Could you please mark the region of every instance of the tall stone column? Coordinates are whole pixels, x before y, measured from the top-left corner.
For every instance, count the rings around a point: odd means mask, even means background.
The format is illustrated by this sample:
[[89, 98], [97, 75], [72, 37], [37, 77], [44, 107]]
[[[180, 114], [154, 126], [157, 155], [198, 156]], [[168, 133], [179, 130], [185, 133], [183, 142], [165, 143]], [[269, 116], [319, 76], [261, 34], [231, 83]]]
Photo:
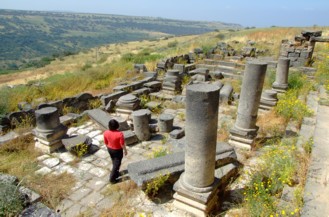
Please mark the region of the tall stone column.
[[286, 58], [279, 58], [277, 66], [276, 75], [276, 79], [274, 83], [272, 85], [272, 89], [274, 89], [276, 91], [281, 93], [286, 92], [286, 91], [288, 87], [288, 76], [290, 63], [290, 59]]
[[149, 117], [146, 109], [143, 109], [139, 110], [132, 112], [132, 116], [134, 127], [134, 131], [137, 137], [140, 141], [146, 141], [150, 139], [151, 135], [149, 127]]
[[230, 131], [230, 135], [229, 144], [236, 147], [243, 148], [250, 150], [255, 138], [257, 134], [258, 128], [256, 125], [257, 115], [265, 77], [267, 66], [268, 64], [257, 61], [253, 61], [248, 63], [247, 63], [243, 78], [241, 91], [238, 109], [237, 114], [237, 118], [234, 126]]
[[60, 123], [59, 114], [58, 109], [54, 107], [46, 107], [35, 111], [36, 119], [36, 128], [32, 132], [35, 136], [36, 144], [35, 142], [35, 147], [43, 152], [50, 153], [63, 146], [61, 139], [65, 136], [67, 131], [67, 127]]
[[216, 203], [218, 182], [214, 175], [215, 167], [215, 160], [217, 133], [219, 96], [219, 87], [214, 85], [206, 84], [195, 84], [187, 86], [186, 105], [186, 126], [185, 130], [186, 134], [185, 161], [185, 172], [180, 176], [179, 180], [175, 183], [174, 188], [176, 192], [174, 196], [175, 200], [174, 205], [179, 208], [200, 216], [206, 216]]

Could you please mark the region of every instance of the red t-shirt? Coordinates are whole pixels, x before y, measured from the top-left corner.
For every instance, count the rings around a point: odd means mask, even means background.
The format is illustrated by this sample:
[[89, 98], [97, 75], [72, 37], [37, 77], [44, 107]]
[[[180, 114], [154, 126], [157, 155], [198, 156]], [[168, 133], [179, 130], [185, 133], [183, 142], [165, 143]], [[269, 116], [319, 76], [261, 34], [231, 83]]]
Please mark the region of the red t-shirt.
[[124, 144], [125, 143], [123, 133], [121, 131], [115, 130], [114, 131], [106, 130], [103, 135], [104, 137], [104, 142], [107, 147], [112, 149], [119, 150], [117, 149], [122, 149], [122, 147]]

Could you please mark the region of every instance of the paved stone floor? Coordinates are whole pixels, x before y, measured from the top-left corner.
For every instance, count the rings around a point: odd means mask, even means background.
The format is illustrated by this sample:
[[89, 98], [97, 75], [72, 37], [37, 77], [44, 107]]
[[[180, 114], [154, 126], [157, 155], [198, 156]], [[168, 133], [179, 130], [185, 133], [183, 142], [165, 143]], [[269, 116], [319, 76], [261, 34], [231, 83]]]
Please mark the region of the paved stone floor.
[[[328, 137], [329, 133], [329, 106], [319, 105], [317, 111], [316, 124], [313, 139], [314, 144], [312, 148], [311, 159], [306, 182], [304, 194], [304, 205], [301, 216], [307, 216], [328, 217], [329, 215], [329, 158], [329, 141]], [[320, 98], [328, 99], [328, 95], [326, 93], [324, 89], [320, 93]]]
[[[114, 192], [108, 195], [111, 188], [116, 189], [115, 185], [124, 184], [127, 180], [114, 185], [109, 184], [108, 179], [112, 165], [109, 155], [103, 141], [103, 131], [94, 123], [89, 121], [80, 126], [68, 128], [68, 135], [78, 135], [76, 134], [86, 135], [92, 138], [92, 143], [95, 148], [99, 150], [93, 154], [88, 155], [76, 160], [78, 158], [64, 149], [51, 154], [45, 154], [39, 157], [38, 160], [41, 168], [35, 173], [44, 174], [58, 174], [66, 172], [72, 174], [76, 179], [76, 183], [68, 197], [62, 201], [56, 209], [63, 217], [68, 216], [75, 216], [84, 214], [90, 216], [99, 216], [102, 210], [111, 208], [120, 196]], [[154, 134], [150, 141], [140, 143], [127, 147], [128, 155], [123, 158], [122, 164], [120, 171], [126, 171], [128, 163], [143, 160], [148, 158], [156, 147], [165, 147], [163, 136], [159, 134]], [[148, 199], [142, 190], [139, 195], [131, 201], [135, 204], [136, 210], [140, 210], [141, 213], [146, 212], [153, 213], [152, 216], [189, 216], [189, 215], [174, 209], [172, 205], [172, 199], [163, 204], [157, 204]], [[176, 110], [166, 109], [166, 113], [177, 115], [174, 122], [174, 126], [183, 126], [183, 116], [178, 114], [185, 111], [181, 109]]]

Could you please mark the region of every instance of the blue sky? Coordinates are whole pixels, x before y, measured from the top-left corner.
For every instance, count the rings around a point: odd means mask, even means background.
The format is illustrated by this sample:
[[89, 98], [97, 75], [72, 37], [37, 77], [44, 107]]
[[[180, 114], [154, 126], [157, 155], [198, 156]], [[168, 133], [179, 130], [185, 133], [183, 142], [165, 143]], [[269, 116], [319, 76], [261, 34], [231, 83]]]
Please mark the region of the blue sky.
[[155, 0], [0, 0], [0, 9], [38, 10], [57, 11], [82, 12], [144, 16], [159, 17], [176, 19], [193, 20], [218, 21], [233, 23], [237, 23], [245, 26], [268, 27], [273, 25], [280, 26], [311, 26], [315, 25], [324, 26], [329, 26], [329, 0], [277, 0], [273, 1], [259, 0], [228, 0], [224, 1], [220, 0], [163, 0], [159, 1]]

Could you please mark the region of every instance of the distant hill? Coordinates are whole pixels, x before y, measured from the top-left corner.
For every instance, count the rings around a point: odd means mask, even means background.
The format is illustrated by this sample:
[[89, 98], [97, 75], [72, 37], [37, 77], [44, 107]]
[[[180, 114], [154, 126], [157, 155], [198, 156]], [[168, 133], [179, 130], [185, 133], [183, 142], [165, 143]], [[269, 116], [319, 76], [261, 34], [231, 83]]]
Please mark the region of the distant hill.
[[[110, 43], [116, 43], [137, 40], [157, 38], [170, 35], [180, 35], [199, 34], [216, 30], [217, 29], [237, 29], [242, 27], [240, 25], [220, 22], [185, 21], [159, 18], [145, 17], [139, 17], [115, 15], [57, 12], [24, 11], [14, 10], [0, 10], [0, 70], [23, 68], [36, 65], [35, 59], [47, 56], [52, 56], [57, 57], [61, 55], [67, 55], [88, 48]], [[45, 58], [45, 62], [50, 60]]]

